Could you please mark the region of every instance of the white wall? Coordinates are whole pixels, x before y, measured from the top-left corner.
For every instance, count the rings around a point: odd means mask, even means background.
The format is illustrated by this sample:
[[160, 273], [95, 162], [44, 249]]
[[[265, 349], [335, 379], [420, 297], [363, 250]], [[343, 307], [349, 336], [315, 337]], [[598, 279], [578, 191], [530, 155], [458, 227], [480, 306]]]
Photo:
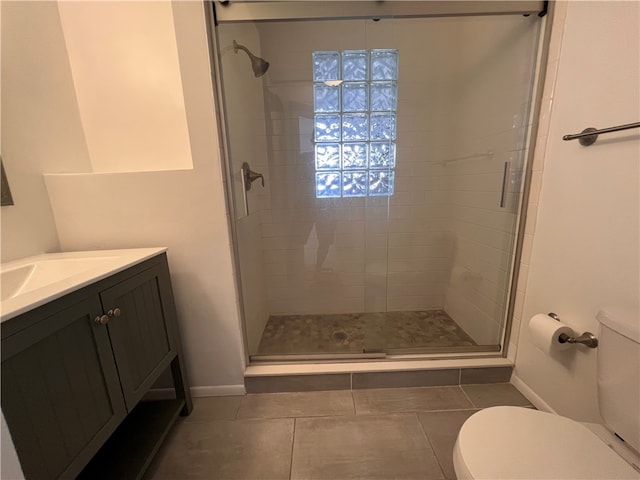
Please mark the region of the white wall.
[[1, 116], [2, 156], [13, 196], [14, 206], [1, 207], [2, 262], [59, 249], [59, 243], [51, 209], [41, 172], [89, 171], [90, 165], [56, 2], [1, 2], [2, 15]]
[[[46, 180], [62, 250], [117, 248], [157, 245], [167, 246], [183, 340], [188, 374], [194, 387], [229, 386], [235, 392], [242, 391], [244, 360], [234, 285], [215, 117], [203, 7], [199, 2], [176, 2], [173, 6], [176, 41], [191, 149], [193, 169], [164, 171], [47, 175]], [[127, 72], [133, 67], [124, 59], [113, 58], [111, 68]], [[148, 30], [147, 35], [167, 35], [171, 32]], [[175, 142], [182, 141], [178, 132]], [[209, 388], [208, 393], [219, 391]], [[128, 108], [136, 109], [135, 103]]]
[[[541, 136], [538, 145], [546, 148], [537, 219], [529, 229], [528, 268], [524, 269], [521, 282], [526, 291], [522, 317], [525, 321], [536, 313], [553, 311], [578, 333], [586, 330], [596, 333], [598, 326], [595, 315], [603, 306], [626, 306], [638, 309], [639, 295], [639, 171], [640, 135], [633, 131], [601, 136], [595, 145], [583, 148], [577, 141], [564, 142], [561, 135], [578, 132], [588, 126], [600, 128], [637, 121], [640, 117], [640, 5], [636, 2], [567, 2], [564, 37], [551, 40], [556, 47], [562, 42], [559, 58], [550, 62], [551, 76], [557, 71], [557, 83], [549, 82], [546, 92], [542, 122], [550, 126], [548, 137]], [[577, 347], [556, 358], [545, 356], [530, 343], [524, 323], [519, 335], [515, 375], [551, 408], [562, 414], [584, 421], [599, 421], [596, 393], [596, 351]], [[563, 30], [561, 14], [557, 30]], [[538, 184], [533, 189], [536, 202]]]
[[[94, 172], [161, 170], [188, 168], [192, 167], [182, 85], [170, 1], [122, 2], [92, 1], [88, 2], [60, 2], [58, 6], [83, 127]], [[87, 21], [91, 18], [101, 20]]]

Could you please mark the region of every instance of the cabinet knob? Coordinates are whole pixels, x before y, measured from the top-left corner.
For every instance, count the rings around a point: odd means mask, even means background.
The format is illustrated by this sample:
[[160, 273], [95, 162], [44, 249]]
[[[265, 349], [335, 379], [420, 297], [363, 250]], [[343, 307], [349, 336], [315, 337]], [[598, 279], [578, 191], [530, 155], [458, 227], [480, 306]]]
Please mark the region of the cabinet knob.
[[95, 317], [94, 321], [96, 324], [105, 325], [108, 323], [109, 319], [110, 318], [106, 315], [103, 315]]
[[107, 315], [111, 318], [115, 317], [119, 317], [121, 315], [121, 311], [119, 307], [118, 309], [117, 307], [113, 309], [110, 309], [107, 313]]

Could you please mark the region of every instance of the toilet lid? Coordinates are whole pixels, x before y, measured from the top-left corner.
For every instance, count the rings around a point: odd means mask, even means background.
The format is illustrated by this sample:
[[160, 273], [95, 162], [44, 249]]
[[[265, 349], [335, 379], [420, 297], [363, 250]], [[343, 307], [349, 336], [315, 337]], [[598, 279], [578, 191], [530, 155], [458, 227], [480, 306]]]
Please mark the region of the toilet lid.
[[640, 479], [640, 472], [636, 471], [588, 429], [579, 423], [564, 417], [527, 408], [502, 406], [484, 409], [471, 416], [461, 428], [454, 453], [458, 478], [493, 479]]

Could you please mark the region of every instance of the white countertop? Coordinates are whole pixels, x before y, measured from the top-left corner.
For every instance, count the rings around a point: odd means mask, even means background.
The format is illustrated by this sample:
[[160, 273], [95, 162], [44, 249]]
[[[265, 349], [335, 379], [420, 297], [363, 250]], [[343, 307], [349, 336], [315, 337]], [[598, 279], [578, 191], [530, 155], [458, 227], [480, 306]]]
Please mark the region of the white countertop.
[[155, 248], [146, 248], [53, 253], [37, 255], [8, 262], [0, 265], [0, 273], [2, 277], [0, 284], [0, 321], [4, 321], [70, 293], [94, 282], [105, 278], [166, 251], [165, 246]]

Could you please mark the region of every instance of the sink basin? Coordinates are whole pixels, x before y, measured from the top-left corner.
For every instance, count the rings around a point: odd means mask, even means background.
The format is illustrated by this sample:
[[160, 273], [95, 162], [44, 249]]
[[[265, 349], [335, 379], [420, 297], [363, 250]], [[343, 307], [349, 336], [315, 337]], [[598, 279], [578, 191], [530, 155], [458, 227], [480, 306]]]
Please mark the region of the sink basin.
[[24, 266], [0, 272], [0, 300], [4, 301], [17, 295], [25, 284], [35, 269], [35, 265], [26, 265]]
[[92, 269], [110, 265], [117, 256], [104, 256], [106, 257], [60, 258], [35, 260], [31, 263], [15, 268], [0, 271], [0, 278], [1, 292], [0, 299], [4, 301], [22, 294], [36, 290]]
[[14, 261], [0, 265], [0, 298], [1, 322], [61, 296], [164, 252], [167, 248], [143, 248], [135, 249], [56, 253], [39, 255]]

